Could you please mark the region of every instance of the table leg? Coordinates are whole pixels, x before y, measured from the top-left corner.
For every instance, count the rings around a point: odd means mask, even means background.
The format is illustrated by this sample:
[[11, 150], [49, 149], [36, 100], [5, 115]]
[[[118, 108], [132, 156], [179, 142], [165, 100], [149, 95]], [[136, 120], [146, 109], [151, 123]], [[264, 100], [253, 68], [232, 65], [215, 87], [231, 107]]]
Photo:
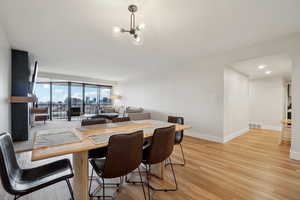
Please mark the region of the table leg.
[[76, 200], [87, 200], [89, 199], [88, 190], [88, 153], [86, 150], [85, 152], [81, 152], [73, 153], [73, 159], [74, 177], [74, 195]]
[[160, 163], [152, 165], [151, 166], [151, 172], [149, 172], [153, 175], [154, 175], [159, 178], [162, 179], [164, 178], [164, 162]]

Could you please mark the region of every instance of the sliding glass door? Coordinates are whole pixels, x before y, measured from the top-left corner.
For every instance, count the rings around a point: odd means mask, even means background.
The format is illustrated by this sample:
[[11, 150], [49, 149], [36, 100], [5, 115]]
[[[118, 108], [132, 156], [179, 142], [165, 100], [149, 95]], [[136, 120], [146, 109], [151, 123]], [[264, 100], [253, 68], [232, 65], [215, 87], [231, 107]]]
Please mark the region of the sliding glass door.
[[50, 83], [37, 83], [35, 88], [36, 96], [38, 100], [36, 103], [38, 105], [36, 106], [42, 108], [46, 108], [50, 109], [50, 101], [51, 103], [50, 96]]
[[100, 105], [110, 105], [112, 103], [111, 98], [111, 88], [109, 87], [101, 87], [99, 88], [100, 94], [99, 93], [100, 99]]
[[98, 87], [94, 85], [85, 85], [85, 113], [88, 114], [97, 114], [99, 111], [99, 100], [98, 91]]
[[75, 108], [80, 108], [80, 111], [83, 112], [83, 84], [77, 83], [71, 83], [71, 107], [73, 108], [77, 107]]
[[100, 111], [100, 107], [110, 105], [112, 104], [111, 98], [112, 92], [112, 86], [106, 86], [90, 84], [83, 83], [69, 82], [42, 82], [37, 84], [35, 94], [37, 97], [38, 101], [36, 105], [38, 107], [48, 107], [50, 114], [50, 119], [68, 119], [67, 113], [70, 108], [79, 108], [81, 113], [88, 114], [98, 114]]
[[57, 119], [65, 119], [67, 118], [68, 104], [68, 84], [66, 83], [53, 83], [52, 86], [52, 118]]

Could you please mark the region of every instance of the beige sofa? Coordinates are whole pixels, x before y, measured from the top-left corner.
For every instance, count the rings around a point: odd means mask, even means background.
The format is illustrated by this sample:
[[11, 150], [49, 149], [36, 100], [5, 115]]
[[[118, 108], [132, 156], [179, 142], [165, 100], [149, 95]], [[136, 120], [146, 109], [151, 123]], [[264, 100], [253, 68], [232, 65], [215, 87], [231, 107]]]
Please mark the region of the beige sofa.
[[127, 115], [130, 119], [131, 120], [144, 120], [151, 119], [151, 113], [147, 112], [146, 111], [145, 113], [143, 108], [130, 107], [127, 107], [126, 110]]
[[127, 114], [131, 121], [132, 120], [144, 120], [151, 119], [151, 113], [146, 113], [142, 112], [144, 113], [129, 113]]

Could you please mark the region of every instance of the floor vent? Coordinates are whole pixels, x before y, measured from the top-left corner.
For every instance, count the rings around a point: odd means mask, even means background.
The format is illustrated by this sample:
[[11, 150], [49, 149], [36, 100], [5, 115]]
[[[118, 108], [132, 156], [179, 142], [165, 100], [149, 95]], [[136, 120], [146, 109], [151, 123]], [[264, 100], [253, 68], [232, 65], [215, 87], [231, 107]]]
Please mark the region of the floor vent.
[[250, 123], [249, 125], [249, 129], [257, 128], [261, 128], [261, 125], [259, 124]]

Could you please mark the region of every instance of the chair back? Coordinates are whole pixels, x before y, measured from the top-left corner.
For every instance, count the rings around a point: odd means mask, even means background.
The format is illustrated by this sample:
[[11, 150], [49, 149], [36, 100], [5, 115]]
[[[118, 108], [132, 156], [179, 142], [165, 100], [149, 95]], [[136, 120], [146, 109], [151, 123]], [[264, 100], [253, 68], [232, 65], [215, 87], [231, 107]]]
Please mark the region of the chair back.
[[153, 135], [152, 138], [152, 143], [150, 147], [145, 150], [144, 154], [146, 161], [146, 163], [150, 164], [154, 164], [162, 162], [165, 160], [172, 154], [174, 146], [175, 134], [175, 127], [174, 125], [172, 126], [163, 128], [159, 128], [155, 130]]
[[[176, 123], [179, 124], [184, 125], [184, 119], [183, 117], [169, 116], [168, 117], [168, 122], [172, 123]], [[182, 142], [184, 134], [184, 133], [183, 129], [182, 131], [177, 131], [175, 134], [175, 144], [180, 144]]]
[[81, 121], [81, 126], [87, 126], [91, 125], [104, 124], [106, 123], [106, 120], [104, 119], [86, 119]]
[[48, 108], [32, 108], [31, 111], [31, 113], [40, 113], [41, 114], [48, 113]]
[[68, 112], [68, 115], [73, 116], [80, 116], [81, 114], [81, 108], [79, 107], [71, 107]]
[[12, 141], [11, 137], [9, 133], [0, 133], [0, 173], [2, 184], [4, 188], [8, 193], [12, 194], [16, 194], [16, 190], [14, 188], [14, 182], [16, 181], [17, 177], [20, 173], [20, 168], [18, 164], [16, 159]]
[[113, 123], [122, 122], [130, 121], [130, 118], [128, 117], [119, 117], [117, 118], [113, 118], [112, 121]]
[[114, 135], [110, 137], [109, 142], [106, 159], [104, 166], [102, 177], [105, 178], [111, 178], [120, 177], [126, 175], [136, 169], [141, 164], [143, 151], [143, 131], [138, 131], [130, 134], [126, 134]]

